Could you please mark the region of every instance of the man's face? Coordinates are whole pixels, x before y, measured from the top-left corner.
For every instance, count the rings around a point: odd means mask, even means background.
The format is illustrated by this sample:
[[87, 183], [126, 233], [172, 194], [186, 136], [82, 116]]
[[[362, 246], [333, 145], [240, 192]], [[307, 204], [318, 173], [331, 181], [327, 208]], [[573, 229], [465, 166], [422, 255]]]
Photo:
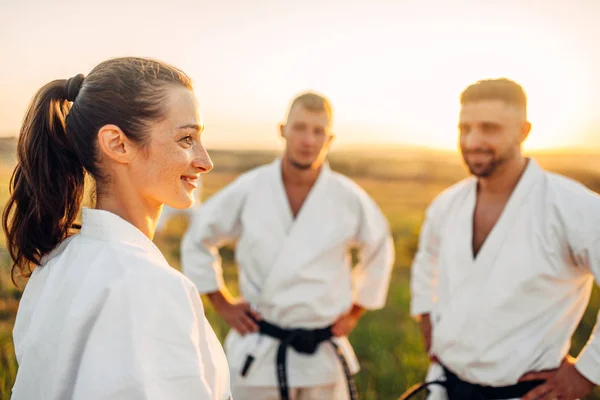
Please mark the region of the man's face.
[[530, 125], [526, 120], [524, 111], [501, 100], [483, 100], [466, 103], [462, 105], [459, 118], [459, 139], [461, 154], [471, 173], [478, 177], [487, 177], [491, 176], [508, 161], [509, 161], [520, 153], [521, 145], [529, 133]]
[[281, 126], [281, 135], [286, 141], [286, 156], [291, 163], [296, 167], [300, 169], [317, 168], [322, 164], [326, 156], [331, 141], [333, 137], [329, 132], [329, 119], [327, 113], [324, 111], [317, 112], [308, 110], [300, 104], [293, 107], [289, 114], [288, 119], [286, 124]]

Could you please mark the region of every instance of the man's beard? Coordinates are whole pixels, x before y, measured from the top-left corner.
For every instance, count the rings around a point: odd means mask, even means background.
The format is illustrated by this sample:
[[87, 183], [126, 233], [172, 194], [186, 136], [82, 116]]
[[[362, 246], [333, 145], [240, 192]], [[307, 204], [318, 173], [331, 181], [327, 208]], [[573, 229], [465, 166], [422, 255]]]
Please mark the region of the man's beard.
[[299, 170], [307, 170], [311, 168], [313, 164], [314, 163], [309, 163], [305, 164], [301, 163], [294, 159], [294, 157], [289, 153], [291, 153], [288, 149], [287, 154], [287, 158], [290, 164], [295, 168]]
[[297, 169], [302, 170], [307, 170], [311, 168], [312, 167], [312, 163], [306, 164], [302, 164], [291, 158], [289, 158], [289, 161], [292, 166]]
[[[462, 152], [463, 159], [469, 170], [471, 174], [477, 177], [482, 178], [486, 178], [492, 175], [498, 168], [500, 166], [510, 158], [510, 154], [504, 154], [498, 157], [493, 151], [487, 150], [474, 150], [476, 151]], [[468, 155], [471, 154], [487, 154], [491, 156], [491, 159], [485, 163], [470, 163], [468, 160]]]

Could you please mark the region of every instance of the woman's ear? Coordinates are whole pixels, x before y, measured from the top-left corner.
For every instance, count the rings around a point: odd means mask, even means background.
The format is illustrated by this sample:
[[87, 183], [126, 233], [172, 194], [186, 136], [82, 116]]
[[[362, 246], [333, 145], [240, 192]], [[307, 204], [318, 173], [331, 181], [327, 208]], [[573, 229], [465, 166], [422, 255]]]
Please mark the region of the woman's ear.
[[137, 151], [137, 146], [135, 146], [118, 126], [110, 124], [101, 127], [98, 133], [98, 145], [100, 153], [103, 157], [107, 157], [120, 164], [128, 164]]

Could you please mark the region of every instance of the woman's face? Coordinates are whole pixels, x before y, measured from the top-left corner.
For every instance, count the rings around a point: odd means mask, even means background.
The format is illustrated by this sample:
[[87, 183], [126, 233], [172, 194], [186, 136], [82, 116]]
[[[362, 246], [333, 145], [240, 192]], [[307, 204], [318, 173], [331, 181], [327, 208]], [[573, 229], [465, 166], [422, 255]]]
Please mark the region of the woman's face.
[[151, 124], [149, 131], [149, 142], [142, 151], [138, 152], [130, 166], [134, 184], [148, 204], [165, 204], [174, 208], [188, 208], [194, 204], [194, 193], [199, 183], [199, 174], [208, 172], [213, 168], [213, 164], [201, 141], [203, 127], [196, 98], [192, 91], [182, 86], [174, 86], [167, 90], [166, 109], [165, 118]]

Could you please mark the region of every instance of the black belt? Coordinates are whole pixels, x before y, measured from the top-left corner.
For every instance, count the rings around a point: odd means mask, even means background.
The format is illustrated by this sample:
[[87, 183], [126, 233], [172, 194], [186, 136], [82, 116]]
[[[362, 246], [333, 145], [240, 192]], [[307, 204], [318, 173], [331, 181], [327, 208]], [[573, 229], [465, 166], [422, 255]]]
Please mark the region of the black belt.
[[[260, 321], [255, 321], [259, 326], [261, 333], [279, 340], [280, 342], [277, 353], [277, 374], [281, 400], [289, 400], [287, 377], [287, 369], [286, 360], [287, 350], [289, 346], [298, 352], [304, 354], [314, 354], [322, 342], [329, 342], [333, 347], [342, 365], [348, 383], [348, 387], [351, 400], [358, 400], [358, 394], [355, 383], [346, 360], [340, 348], [332, 339], [333, 335], [331, 331], [331, 326], [324, 328], [312, 330], [300, 329], [285, 329], [262, 320]], [[246, 375], [250, 366], [254, 359], [249, 355], [246, 360], [242, 372], [242, 376]]]
[[397, 400], [408, 400], [418, 393], [433, 385], [438, 385], [444, 387], [447, 392], [449, 400], [503, 400], [522, 397], [531, 390], [545, 382], [542, 380], [519, 382], [513, 385], [497, 387], [487, 386], [469, 383], [462, 380], [455, 374], [442, 365], [446, 377], [446, 381], [433, 381], [413, 386]]

